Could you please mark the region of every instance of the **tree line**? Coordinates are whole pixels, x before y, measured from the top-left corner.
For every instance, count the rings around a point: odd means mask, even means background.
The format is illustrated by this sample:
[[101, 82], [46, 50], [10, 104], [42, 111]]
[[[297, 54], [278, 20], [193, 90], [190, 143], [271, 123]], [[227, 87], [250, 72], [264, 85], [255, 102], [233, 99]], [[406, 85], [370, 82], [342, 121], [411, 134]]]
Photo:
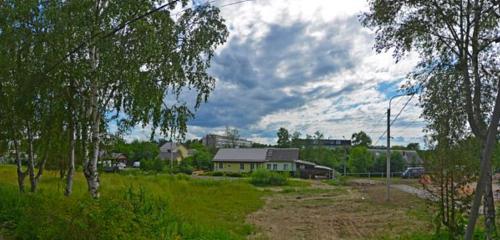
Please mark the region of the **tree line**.
[[[369, 10], [361, 15], [361, 23], [375, 31], [375, 49], [379, 52], [391, 51], [396, 62], [411, 53], [418, 54], [419, 63], [408, 76], [409, 80], [405, 87], [409, 90], [421, 89], [420, 100], [423, 110], [423, 116], [428, 123], [427, 128], [430, 145], [438, 161], [445, 169], [442, 173], [461, 172], [465, 171], [445, 171], [456, 166], [455, 160], [449, 161], [444, 158], [446, 152], [459, 152], [465, 142], [471, 138], [475, 138], [479, 150], [474, 157], [468, 159], [473, 167], [469, 168], [470, 177], [464, 180], [475, 185], [471, 205], [465, 205], [464, 215], [456, 214], [441, 216], [440, 221], [446, 225], [449, 223], [466, 222], [460, 225], [453, 224], [448, 228], [451, 238], [458, 238], [463, 235], [466, 240], [473, 239], [480, 206], [483, 202], [485, 219], [484, 223], [487, 240], [498, 238], [495, 221], [496, 211], [492, 188], [493, 163], [492, 159], [497, 139], [500, 116], [500, 53], [500, 0], [429, 0], [401, 1], [369, 0]], [[443, 179], [455, 179], [441, 186], [454, 190], [457, 178], [454, 174], [438, 174], [433, 179], [441, 183]]]
[[[185, 134], [187, 121], [193, 117], [193, 111], [206, 101], [216, 82], [207, 72], [216, 47], [225, 42], [228, 32], [218, 8], [207, 4], [192, 6], [185, 0], [170, 0], [160, 5], [157, 1], [120, 1], [96, 0], [74, 1], [35, 1], [13, 0], [0, 3], [0, 94], [0, 139], [16, 160], [19, 190], [25, 191], [25, 178], [29, 179], [31, 190], [35, 192], [46, 164], [52, 161], [65, 161], [66, 180], [65, 195], [71, 195], [75, 165], [82, 165], [90, 195], [95, 198], [99, 197], [99, 178], [97, 168], [103, 137], [109, 130], [109, 125], [115, 122], [122, 132], [138, 124], [151, 127], [153, 133], [181, 137]], [[194, 106], [189, 106], [180, 96], [187, 88], [194, 93]], [[23, 151], [27, 156], [25, 160], [22, 156]], [[178, 13], [174, 9], [184, 9]]]

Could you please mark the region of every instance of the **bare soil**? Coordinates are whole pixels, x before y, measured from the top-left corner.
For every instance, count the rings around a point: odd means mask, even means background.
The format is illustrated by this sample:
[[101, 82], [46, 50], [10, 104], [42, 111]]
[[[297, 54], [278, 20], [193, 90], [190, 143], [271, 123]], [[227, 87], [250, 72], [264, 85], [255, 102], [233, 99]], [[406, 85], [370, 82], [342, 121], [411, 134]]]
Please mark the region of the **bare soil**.
[[423, 201], [410, 194], [394, 190], [391, 203], [385, 202], [385, 186], [372, 182], [364, 182], [354, 183], [349, 186], [333, 186], [317, 181], [312, 181], [310, 187], [292, 188], [284, 188], [277, 192], [275, 188], [273, 193], [266, 198], [266, 203], [263, 208], [247, 217], [247, 222], [256, 226], [258, 230], [248, 239], [275, 239], [279, 240], [308, 239], [361, 239], [400, 238], [402, 233], [406, 234], [416, 231], [427, 231], [431, 229], [428, 211]]

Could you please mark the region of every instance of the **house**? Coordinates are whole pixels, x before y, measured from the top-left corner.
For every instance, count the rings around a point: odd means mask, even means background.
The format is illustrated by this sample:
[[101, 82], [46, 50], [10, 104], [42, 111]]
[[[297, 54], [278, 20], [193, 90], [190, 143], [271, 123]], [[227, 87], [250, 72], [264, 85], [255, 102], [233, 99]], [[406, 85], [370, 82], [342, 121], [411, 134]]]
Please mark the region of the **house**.
[[291, 172], [295, 172], [295, 160], [298, 160], [299, 153], [299, 149], [295, 148], [224, 148], [219, 149], [213, 160], [215, 171], [228, 172], [250, 172], [258, 168], [266, 168], [272, 171]]
[[247, 148], [252, 146], [252, 142], [248, 140], [239, 138], [233, 140], [226, 136], [217, 135], [213, 134], [207, 134], [206, 136], [202, 138], [202, 144], [208, 148], [212, 149], [216, 149], [232, 147], [237, 148]]
[[116, 163], [122, 163], [127, 164], [128, 160], [128, 158], [125, 154], [121, 153], [111, 153], [111, 160], [112, 160]]
[[162, 160], [166, 160], [170, 161], [171, 158], [177, 162], [180, 162], [181, 160], [186, 158], [190, 156], [188, 149], [182, 145], [174, 142], [165, 142], [160, 148], [159, 159]]

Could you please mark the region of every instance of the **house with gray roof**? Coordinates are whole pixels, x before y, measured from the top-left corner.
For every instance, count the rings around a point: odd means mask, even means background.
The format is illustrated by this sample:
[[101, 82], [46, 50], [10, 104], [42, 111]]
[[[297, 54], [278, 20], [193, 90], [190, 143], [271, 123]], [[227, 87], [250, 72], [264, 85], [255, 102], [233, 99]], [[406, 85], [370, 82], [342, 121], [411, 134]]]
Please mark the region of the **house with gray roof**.
[[295, 162], [299, 157], [299, 148], [224, 148], [219, 149], [213, 160], [215, 171], [230, 172], [234, 172], [238, 173], [245, 172], [250, 172], [258, 168], [266, 168], [272, 171], [293, 172], [295, 171]]

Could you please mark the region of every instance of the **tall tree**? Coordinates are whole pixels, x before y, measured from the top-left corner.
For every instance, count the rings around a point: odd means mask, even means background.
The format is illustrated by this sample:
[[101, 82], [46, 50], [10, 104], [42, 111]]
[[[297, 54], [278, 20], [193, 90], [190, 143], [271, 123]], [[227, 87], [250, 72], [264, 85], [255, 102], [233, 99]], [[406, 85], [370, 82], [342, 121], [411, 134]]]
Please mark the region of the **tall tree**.
[[277, 135], [278, 139], [277, 141], [278, 147], [284, 148], [289, 147], [290, 147], [290, 136], [288, 130], [285, 128], [282, 127], [278, 130]]
[[362, 146], [367, 147], [371, 145], [372, 144], [372, 140], [364, 131], [360, 131], [360, 132], [352, 134], [351, 141], [352, 139], [352, 144], [355, 146]]
[[225, 136], [228, 140], [229, 138], [229, 143], [227, 147], [229, 147], [233, 148], [237, 146], [237, 142], [239, 138], [240, 138], [238, 129], [236, 128], [232, 128], [228, 126], [226, 126], [225, 132]]
[[[207, 72], [216, 47], [226, 41], [228, 33], [218, 9], [207, 4], [189, 6], [187, 0], [171, 0], [159, 4], [155, 0], [134, 1], [100, 0], [72, 1], [26, 1], [14, 0], [0, 5], [0, 12], [3, 17], [0, 23], [0, 101], [10, 107], [1, 114], [10, 114], [11, 118], [0, 117], [0, 125], [11, 125], [8, 136], [16, 144], [17, 154], [24, 148], [28, 153], [28, 171], [21, 170], [22, 158], [18, 156], [19, 189], [23, 189], [24, 177], [28, 175], [33, 188], [36, 178], [33, 170], [35, 162], [42, 163], [44, 159], [35, 159], [35, 151], [41, 151], [44, 146], [61, 147], [68, 152], [68, 166], [66, 194], [70, 195], [75, 162], [78, 158], [82, 163], [90, 194], [94, 197], [99, 197], [99, 181], [97, 166], [102, 136], [106, 133], [108, 122], [117, 119], [121, 129], [127, 129], [138, 124], [151, 125], [154, 135], [156, 130], [165, 135], [181, 137], [185, 134], [188, 120], [193, 117], [193, 108], [197, 109], [208, 97], [214, 86], [215, 80]], [[180, 97], [186, 88], [196, 92], [194, 106], [190, 106]], [[60, 129], [59, 135], [64, 135], [67, 145], [53, 144], [52, 140], [61, 138], [53, 137], [54, 129]], [[184, 9], [173, 15], [173, 9]], [[51, 117], [55, 124], [49, 125]]]
[[463, 111], [472, 132], [481, 142], [482, 146], [479, 177], [465, 237], [471, 240], [478, 215], [479, 207], [484, 196], [486, 219], [487, 238], [491, 239], [495, 233], [495, 212], [492, 188], [492, 181], [491, 158], [497, 133], [497, 128], [500, 118], [500, 106], [499, 53], [500, 33], [500, 2], [496, 0], [431, 0], [401, 1], [371, 0], [370, 5], [370, 12], [364, 14], [362, 21], [365, 25], [376, 28], [376, 48], [379, 52], [386, 50], [394, 50], [394, 57], [398, 60], [410, 51], [417, 51], [420, 55], [420, 63], [414, 77], [423, 85], [432, 84], [429, 78], [444, 71], [452, 71], [454, 77], [449, 79], [455, 86], [459, 86], [460, 99], [463, 106]]
[[301, 148], [302, 146], [301, 142], [302, 142], [300, 138], [301, 134], [299, 131], [295, 131], [295, 133], [294, 131], [291, 137], [291, 146], [297, 148]]
[[414, 151], [420, 150], [420, 144], [418, 143], [408, 143], [406, 148], [409, 150], [416, 150]]

